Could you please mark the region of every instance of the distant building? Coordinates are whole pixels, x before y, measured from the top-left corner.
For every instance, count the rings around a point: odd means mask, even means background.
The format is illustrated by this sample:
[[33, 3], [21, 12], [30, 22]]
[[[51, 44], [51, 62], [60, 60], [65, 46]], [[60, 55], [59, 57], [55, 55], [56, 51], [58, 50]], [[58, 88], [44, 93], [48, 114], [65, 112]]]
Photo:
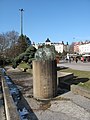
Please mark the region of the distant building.
[[45, 40], [45, 45], [51, 45], [51, 42], [48, 37], [46, 41]]
[[51, 43], [55, 46], [55, 50], [59, 53], [63, 53], [64, 49], [64, 44], [60, 43]]
[[[45, 42], [46, 43], [40, 43], [36, 44], [34, 43], [32, 44], [37, 50], [40, 46], [45, 45], [54, 45], [55, 46], [55, 50], [59, 53], [63, 53], [64, 51], [68, 53], [70, 53], [70, 47], [68, 43], [68, 41], [65, 45], [63, 41], [61, 43], [57, 42], [56, 43], [52, 43], [48, 37]], [[86, 53], [90, 54], [90, 41], [86, 40], [85, 42], [75, 42], [73, 47], [74, 49], [74, 53], [82, 54], [86, 54]]]
[[80, 45], [79, 46], [79, 54], [90, 54], [90, 43], [85, 43]]
[[67, 48], [68, 44], [65, 45], [63, 41], [60, 43], [52, 43], [48, 37], [47, 40], [46, 39], [45, 43], [39, 43], [37, 44], [33, 43], [32, 45], [37, 49], [41, 46], [45, 44], [46, 45], [54, 45], [55, 46], [55, 50], [59, 53], [63, 53], [63, 51], [67, 51], [68, 47]]
[[84, 42], [76, 42], [74, 45], [74, 52], [81, 54], [85, 54], [89, 53], [90, 55], [90, 41], [86, 41]]
[[74, 45], [74, 53], [79, 53], [79, 45], [82, 43], [78, 42], [75, 42]]

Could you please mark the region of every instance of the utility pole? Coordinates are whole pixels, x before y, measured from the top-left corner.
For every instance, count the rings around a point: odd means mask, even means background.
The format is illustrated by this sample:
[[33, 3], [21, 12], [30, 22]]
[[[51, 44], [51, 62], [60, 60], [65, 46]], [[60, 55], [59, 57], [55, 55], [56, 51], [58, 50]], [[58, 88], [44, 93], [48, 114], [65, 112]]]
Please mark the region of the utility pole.
[[24, 9], [19, 9], [21, 17], [21, 35], [23, 35], [23, 13]]

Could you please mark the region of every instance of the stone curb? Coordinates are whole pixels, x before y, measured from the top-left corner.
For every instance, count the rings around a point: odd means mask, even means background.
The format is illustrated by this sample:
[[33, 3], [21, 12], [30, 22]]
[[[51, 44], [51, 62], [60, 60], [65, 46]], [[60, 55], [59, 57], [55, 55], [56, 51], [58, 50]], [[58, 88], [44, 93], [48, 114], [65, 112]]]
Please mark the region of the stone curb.
[[71, 85], [71, 91], [76, 94], [78, 94], [82, 96], [86, 97], [90, 99], [90, 91], [87, 89], [77, 85]]
[[20, 120], [19, 113], [18, 114], [17, 109], [14, 102], [9, 90], [9, 89], [5, 80], [3, 77], [4, 76], [1, 77], [2, 85], [3, 95], [4, 99], [5, 109], [6, 119], [9, 120]]
[[66, 84], [68, 84], [64, 81], [66, 80], [73, 79], [74, 76], [73, 73], [61, 72], [57, 72], [57, 76], [58, 80], [57, 81], [58, 86], [62, 85], [61, 84], [61, 83]]

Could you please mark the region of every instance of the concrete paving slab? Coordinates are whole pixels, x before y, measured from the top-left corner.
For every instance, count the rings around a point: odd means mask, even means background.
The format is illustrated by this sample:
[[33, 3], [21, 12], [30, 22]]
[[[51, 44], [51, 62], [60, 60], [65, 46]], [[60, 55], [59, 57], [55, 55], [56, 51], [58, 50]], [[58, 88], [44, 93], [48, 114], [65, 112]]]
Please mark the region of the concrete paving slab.
[[86, 71], [90, 71], [90, 67], [87, 66], [90, 66], [90, 62], [86, 62], [84, 63], [80, 61], [79, 61], [76, 63], [75, 61], [70, 63], [68, 62], [59, 62], [61, 63], [56, 66], [61, 67], [63, 67], [64, 69], [64, 67], [73, 69], [77, 70]]
[[90, 112], [90, 99], [87, 98], [80, 95], [77, 95], [75, 94], [70, 91], [71, 92], [68, 92], [60, 96], [66, 99], [70, 99], [72, 102], [83, 108], [87, 111]]
[[[67, 116], [66, 114], [59, 112], [55, 112], [48, 110], [43, 112], [42, 111], [38, 111], [36, 114], [37, 117], [38, 115], [38, 120], [81, 120], [73, 117], [71, 119], [71, 116]], [[33, 120], [34, 120], [34, 119], [33, 118]]]
[[[34, 110], [34, 115], [32, 112], [31, 114], [32, 118], [31, 116], [32, 120], [34, 120], [35, 116], [35, 115], [37, 116], [37, 119], [35, 119], [36, 120], [90, 120], [90, 113], [83, 108], [81, 107], [69, 100], [53, 100], [55, 101], [51, 101], [51, 106], [45, 110], [41, 110], [37, 109], [39, 110]], [[31, 102], [30, 104], [32, 104]]]

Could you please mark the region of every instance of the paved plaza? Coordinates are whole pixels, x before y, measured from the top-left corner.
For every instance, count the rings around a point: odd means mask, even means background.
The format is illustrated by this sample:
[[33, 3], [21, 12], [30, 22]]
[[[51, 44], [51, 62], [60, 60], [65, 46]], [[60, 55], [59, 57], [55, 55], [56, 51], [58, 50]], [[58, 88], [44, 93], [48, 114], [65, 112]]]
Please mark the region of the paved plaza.
[[60, 64], [56, 65], [59, 67], [59, 66], [62, 67], [67, 67], [77, 70], [86, 71], [90, 71], [90, 62], [84, 62], [84, 63], [80, 61], [79, 61], [76, 63], [75, 61], [70, 63], [68, 62], [61, 61]]
[[[29, 112], [30, 118], [29, 120], [90, 120], [90, 99], [84, 97], [79, 95], [76, 95], [74, 94], [70, 91], [64, 94], [57, 96], [58, 97], [54, 99], [46, 102], [44, 103], [35, 99], [32, 97], [33, 95], [32, 91], [33, 87], [32, 88], [33, 79], [30, 75], [24, 72], [22, 72], [17, 69], [8, 68], [8, 73], [13, 80], [18, 86], [21, 90], [24, 98], [22, 104], [23, 102], [23, 106], [28, 108]], [[73, 66], [77, 64], [75, 63], [65, 63], [66, 66], [71, 65]], [[81, 65], [84, 63], [79, 63], [78, 61], [77, 66], [79, 65], [83, 66]], [[65, 64], [61, 64], [59, 65], [63, 65]], [[89, 66], [86, 64], [85, 64], [85, 65]]]

